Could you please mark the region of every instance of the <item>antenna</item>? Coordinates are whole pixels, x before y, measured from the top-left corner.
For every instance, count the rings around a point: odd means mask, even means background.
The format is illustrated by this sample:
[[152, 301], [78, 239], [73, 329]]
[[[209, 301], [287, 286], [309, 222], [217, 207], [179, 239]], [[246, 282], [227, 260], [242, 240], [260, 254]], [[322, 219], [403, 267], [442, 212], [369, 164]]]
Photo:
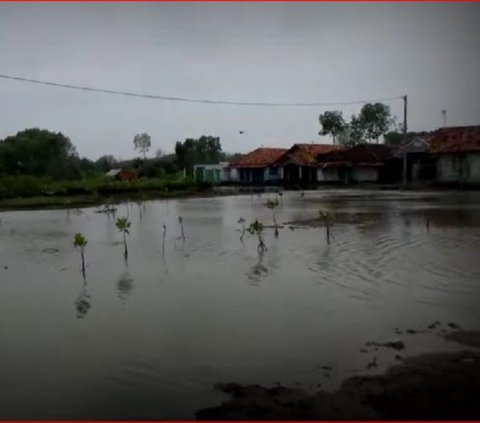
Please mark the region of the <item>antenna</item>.
[[447, 111], [446, 109], [442, 109], [441, 111], [443, 118], [443, 127], [446, 127], [447, 125]]

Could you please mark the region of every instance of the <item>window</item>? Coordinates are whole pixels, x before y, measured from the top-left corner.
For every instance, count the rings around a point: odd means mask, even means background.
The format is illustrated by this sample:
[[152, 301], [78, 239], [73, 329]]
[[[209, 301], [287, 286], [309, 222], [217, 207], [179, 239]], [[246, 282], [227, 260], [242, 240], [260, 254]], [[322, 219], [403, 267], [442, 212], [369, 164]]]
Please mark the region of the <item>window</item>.
[[278, 174], [278, 167], [270, 167], [269, 170], [269, 175], [272, 176], [277, 176]]

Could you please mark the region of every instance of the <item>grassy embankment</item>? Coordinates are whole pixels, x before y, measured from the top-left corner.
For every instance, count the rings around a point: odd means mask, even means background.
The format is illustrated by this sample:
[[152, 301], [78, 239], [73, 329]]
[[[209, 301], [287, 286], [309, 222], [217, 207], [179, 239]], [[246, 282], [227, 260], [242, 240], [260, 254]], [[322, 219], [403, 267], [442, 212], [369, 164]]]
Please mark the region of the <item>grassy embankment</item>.
[[60, 181], [45, 178], [29, 176], [0, 178], [0, 210], [43, 208], [61, 208], [91, 206], [104, 204], [110, 201], [116, 202], [124, 200], [143, 200], [157, 198], [171, 198], [189, 196], [207, 192], [210, 186], [206, 184], [197, 184], [189, 178], [183, 179], [144, 179], [130, 182], [124, 181], [117, 181], [103, 177], [82, 180]]

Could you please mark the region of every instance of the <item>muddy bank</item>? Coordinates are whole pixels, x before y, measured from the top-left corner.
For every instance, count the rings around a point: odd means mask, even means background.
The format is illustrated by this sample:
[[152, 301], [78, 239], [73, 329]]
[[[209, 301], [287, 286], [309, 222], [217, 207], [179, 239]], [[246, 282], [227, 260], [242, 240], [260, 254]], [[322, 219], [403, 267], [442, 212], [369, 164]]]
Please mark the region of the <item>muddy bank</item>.
[[477, 394], [480, 390], [480, 352], [464, 351], [456, 353], [443, 353], [424, 355], [404, 360], [402, 364], [390, 368], [385, 374], [378, 376], [357, 376], [345, 380], [339, 389], [332, 393], [320, 391], [313, 394], [298, 389], [279, 386], [273, 387], [264, 387], [257, 385], [242, 386], [234, 383], [217, 385], [216, 388], [230, 395], [230, 399], [214, 408], [200, 410], [196, 414], [197, 420], [298, 419], [474, 419], [480, 418], [480, 405]]

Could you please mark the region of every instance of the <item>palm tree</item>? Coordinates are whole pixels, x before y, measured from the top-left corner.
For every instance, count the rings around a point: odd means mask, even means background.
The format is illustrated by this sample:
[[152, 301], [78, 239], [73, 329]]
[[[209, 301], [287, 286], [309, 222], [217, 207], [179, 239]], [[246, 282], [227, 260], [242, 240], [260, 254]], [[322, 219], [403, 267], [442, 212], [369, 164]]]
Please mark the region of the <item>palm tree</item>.
[[325, 209], [321, 209], [320, 211], [319, 209], [319, 218], [326, 228], [326, 236], [327, 244], [330, 244], [330, 240], [331, 236], [330, 231], [332, 225], [333, 225], [335, 218], [335, 214], [331, 211]]
[[73, 244], [76, 249], [80, 251], [82, 266], [82, 272], [85, 277], [85, 261], [84, 254], [85, 248], [88, 242], [86, 238], [80, 233], [76, 233], [74, 236]]
[[129, 229], [131, 225], [131, 223], [127, 217], [121, 217], [119, 218], [118, 218], [115, 224], [119, 231], [124, 234], [123, 235], [124, 249], [124, 255], [126, 259], [128, 255], [128, 250], [127, 246], [126, 235], [129, 234]]
[[277, 237], [279, 236], [278, 227], [277, 223], [274, 209], [279, 205], [279, 203], [278, 199], [273, 200], [269, 199], [265, 204], [266, 207], [272, 210], [273, 219], [275, 231], [275, 237]]

